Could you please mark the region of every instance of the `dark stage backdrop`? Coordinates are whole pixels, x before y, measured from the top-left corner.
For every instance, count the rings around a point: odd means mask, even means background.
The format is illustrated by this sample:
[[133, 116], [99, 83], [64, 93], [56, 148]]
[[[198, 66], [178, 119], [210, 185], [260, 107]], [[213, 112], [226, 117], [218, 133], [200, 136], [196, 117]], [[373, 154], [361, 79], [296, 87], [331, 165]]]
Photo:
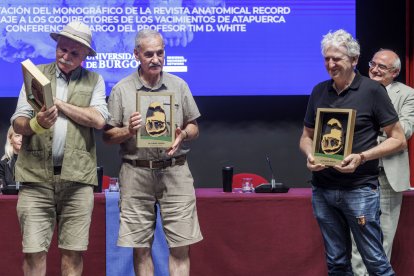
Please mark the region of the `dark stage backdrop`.
[[[200, 138], [191, 144], [192, 150], [189, 155], [189, 164], [194, 177], [196, 187], [221, 187], [221, 167], [225, 165], [233, 165], [236, 172], [253, 172], [270, 179], [270, 172], [266, 162], [267, 155], [271, 158], [276, 180], [282, 182], [291, 187], [309, 187], [310, 174], [306, 168], [305, 159], [297, 148], [302, 129], [302, 122], [308, 98], [307, 96], [266, 96], [252, 97], [195, 97], [196, 101], [203, 116], [199, 119], [200, 131]], [[398, 52], [403, 59], [405, 55], [405, 0], [396, 0], [390, 5], [388, 1], [361, 0], [357, 2], [357, 37], [361, 44], [362, 50], [358, 67], [363, 75], [367, 75], [368, 63], [374, 52], [381, 48], [391, 48]], [[118, 146], [112, 146], [104, 145], [101, 138], [101, 132], [97, 131], [99, 165], [104, 166], [104, 174], [114, 176], [118, 174], [119, 167]], [[14, 111], [17, 98], [1, 98], [0, 103], [0, 145], [4, 145], [5, 137], [10, 117]], [[301, 75], [306, 74], [306, 68], [297, 68], [297, 82], [301, 80]], [[400, 81], [404, 81], [405, 67], [400, 75]], [[262, 82], [267, 80], [252, 80], [252, 82]], [[231, 82], [231, 72], [227, 72]], [[319, 65], [323, 66], [322, 56]]]

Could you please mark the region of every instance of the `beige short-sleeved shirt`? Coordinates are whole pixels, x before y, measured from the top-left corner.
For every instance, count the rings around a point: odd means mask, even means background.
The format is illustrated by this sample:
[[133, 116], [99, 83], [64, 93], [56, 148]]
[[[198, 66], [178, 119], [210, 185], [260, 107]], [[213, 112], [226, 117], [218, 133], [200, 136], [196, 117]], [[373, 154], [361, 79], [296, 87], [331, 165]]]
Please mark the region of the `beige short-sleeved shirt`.
[[[175, 124], [182, 129], [187, 123], [200, 117], [200, 113], [188, 86], [186, 82], [180, 78], [166, 72], [162, 73], [159, 83], [154, 87], [150, 88], [145, 86], [139, 79], [138, 70], [123, 79], [114, 86], [108, 101], [108, 109], [112, 116], [108, 124], [115, 127], [120, 127], [127, 126], [130, 115], [137, 110], [136, 103], [136, 96], [138, 91], [155, 92], [171, 92], [174, 94], [175, 116]], [[134, 136], [121, 144], [120, 154], [122, 158], [131, 159], [140, 159], [144, 160], [165, 159], [170, 158], [166, 153], [165, 149], [151, 148], [136, 148], [136, 137]], [[188, 153], [189, 149], [185, 142], [184, 142], [174, 155], [177, 156]]]

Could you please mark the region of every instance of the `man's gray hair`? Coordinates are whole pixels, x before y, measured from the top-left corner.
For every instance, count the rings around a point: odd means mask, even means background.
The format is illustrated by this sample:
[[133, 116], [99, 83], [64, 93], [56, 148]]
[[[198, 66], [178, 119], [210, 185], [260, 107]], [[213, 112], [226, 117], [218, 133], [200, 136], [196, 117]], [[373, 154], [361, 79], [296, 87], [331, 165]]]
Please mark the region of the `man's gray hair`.
[[397, 57], [394, 62], [393, 67], [399, 71], [401, 70], [401, 61], [398, 55], [397, 56]]
[[135, 40], [135, 49], [139, 50], [139, 49], [141, 46], [143, 40], [149, 37], [157, 37], [161, 38], [163, 47], [165, 47], [165, 45], [163, 37], [158, 31], [150, 29], [141, 29], [137, 34]]
[[347, 55], [352, 58], [353, 57], [359, 57], [360, 53], [360, 46], [357, 40], [353, 38], [351, 34], [346, 31], [342, 29], [340, 29], [332, 33], [331, 31], [325, 35], [323, 37], [321, 44], [322, 55], [325, 56], [325, 54], [328, 48], [332, 46], [337, 48], [342, 47], [346, 48], [347, 52]]

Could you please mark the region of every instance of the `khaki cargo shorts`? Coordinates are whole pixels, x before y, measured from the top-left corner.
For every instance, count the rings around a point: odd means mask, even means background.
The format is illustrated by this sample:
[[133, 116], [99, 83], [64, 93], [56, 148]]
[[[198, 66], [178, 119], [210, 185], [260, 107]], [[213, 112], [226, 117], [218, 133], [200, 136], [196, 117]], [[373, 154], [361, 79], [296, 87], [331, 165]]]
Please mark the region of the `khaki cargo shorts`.
[[19, 192], [17, 208], [17, 212], [23, 239], [23, 253], [35, 253], [49, 250], [56, 221], [58, 221], [58, 247], [62, 249], [77, 251], [85, 251], [88, 245], [89, 231], [94, 203], [93, 186], [72, 182], [64, 182], [59, 181], [59, 177], [55, 175], [57, 181], [50, 183], [25, 183]]
[[159, 202], [162, 223], [167, 242], [169, 247], [177, 247], [189, 245], [202, 240], [202, 237], [197, 216], [195, 190], [193, 184], [193, 178], [186, 162], [184, 165], [171, 166], [164, 169], [153, 169], [139, 167], [135, 167], [127, 163], [123, 163], [120, 172], [120, 226], [118, 242], [118, 246], [127, 247], [151, 247], [154, 235], [156, 216], [156, 209], [155, 204]]

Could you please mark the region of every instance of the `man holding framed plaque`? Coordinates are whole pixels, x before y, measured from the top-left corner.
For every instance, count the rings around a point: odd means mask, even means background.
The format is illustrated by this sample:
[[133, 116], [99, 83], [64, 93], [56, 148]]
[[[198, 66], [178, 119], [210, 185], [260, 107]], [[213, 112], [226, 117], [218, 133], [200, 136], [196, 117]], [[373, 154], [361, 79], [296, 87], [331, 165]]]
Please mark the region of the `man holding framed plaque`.
[[[355, 69], [360, 53], [360, 47], [357, 41], [347, 32], [342, 29], [325, 35], [321, 43], [326, 68], [331, 78], [315, 86], [310, 97], [304, 121], [304, 127], [300, 142], [300, 148], [307, 158], [307, 167], [312, 173], [312, 203], [314, 214], [319, 224], [324, 241], [328, 270], [328, 275], [352, 275], [351, 256], [351, 231], [369, 273], [373, 275], [395, 275], [382, 246], [382, 234], [380, 226], [380, 207], [379, 203], [380, 193], [378, 179], [378, 158], [403, 150], [407, 146], [403, 131], [396, 112], [383, 86], [379, 83], [362, 76]], [[317, 108], [350, 109], [355, 110], [356, 114], [352, 147], [352, 153], [346, 156], [339, 165], [328, 166], [315, 162], [314, 153], [314, 142]], [[388, 137], [382, 144], [377, 144], [377, 137], [381, 127]]]
[[105, 129], [103, 136], [104, 141], [111, 144], [120, 144], [120, 153], [123, 160], [119, 176], [120, 180], [120, 225], [118, 246], [134, 248], [134, 268], [136, 275], [154, 275], [154, 269], [151, 254], [156, 218], [156, 204], [159, 204], [163, 223], [163, 227], [170, 250], [169, 265], [170, 275], [189, 275], [190, 260], [189, 255], [189, 245], [202, 240], [195, 204], [196, 199], [193, 181], [186, 159], [189, 149], [185, 142], [196, 138], [199, 132], [196, 119], [201, 115], [185, 81], [162, 70], [164, 62], [164, 41], [161, 33], [147, 29], [139, 31], [135, 40], [134, 55], [140, 63], [138, 70], [117, 83], [112, 90], [108, 103], [109, 110], [112, 117]]
[[25, 87], [21, 90], [16, 110], [11, 119], [15, 131], [23, 135], [23, 142], [15, 167], [15, 179], [23, 184], [19, 192], [17, 211], [23, 238], [23, 250], [25, 254], [23, 268], [25, 275], [46, 275], [46, 258], [56, 223], [58, 231], [58, 244], [61, 254], [61, 275], [82, 275], [83, 267], [83, 252], [87, 250], [92, 212], [94, 204], [93, 186], [99, 185], [96, 170], [96, 147], [94, 130], [103, 128], [109, 116], [105, 99], [105, 84], [102, 76], [82, 68], [82, 62], [89, 56], [95, 56], [96, 52], [92, 47], [92, 32], [88, 26], [78, 21], [72, 21], [62, 28], [62, 32], [49, 34], [56, 43], [56, 61], [48, 64], [39, 65], [38, 68], [51, 83], [53, 99], [52, 106], [48, 107], [47, 101], [39, 104], [38, 110], [27, 102]]

